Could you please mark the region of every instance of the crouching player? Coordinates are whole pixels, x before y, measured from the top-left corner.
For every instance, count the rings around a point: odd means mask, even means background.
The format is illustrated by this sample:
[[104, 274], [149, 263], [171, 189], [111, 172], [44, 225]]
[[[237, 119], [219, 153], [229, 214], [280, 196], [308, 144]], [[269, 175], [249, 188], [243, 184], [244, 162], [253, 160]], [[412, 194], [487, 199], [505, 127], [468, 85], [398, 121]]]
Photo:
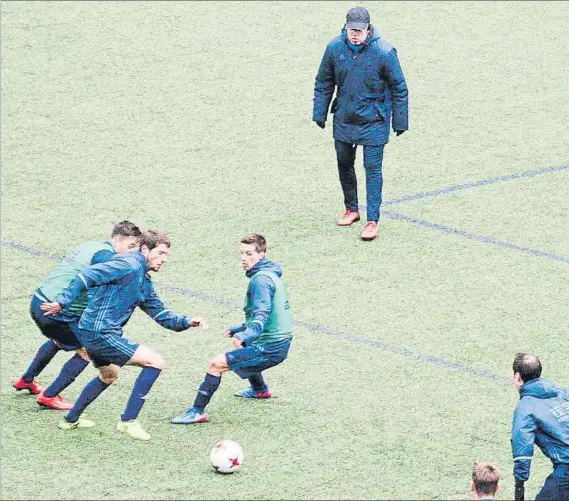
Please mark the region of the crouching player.
[[210, 360], [205, 378], [200, 386], [192, 406], [183, 413], [171, 419], [171, 424], [190, 424], [208, 421], [205, 408], [220, 384], [222, 373], [232, 371], [242, 378], [249, 380], [250, 387], [234, 395], [245, 398], [271, 398], [271, 393], [263, 378], [262, 371], [279, 364], [287, 358], [292, 338], [293, 323], [285, 287], [281, 278], [283, 269], [277, 264], [266, 259], [266, 239], [262, 236], [254, 233], [243, 236], [240, 241], [241, 264], [250, 280], [245, 299], [245, 323], [240, 326], [227, 329], [224, 333], [230, 337], [235, 350], [217, 355]]
[[108, 262], [91, 266], [82, 271], [52, 303], [43, 303], [41, 309], [48, 314], [56, 314], [61, 308], [71, 304], [82, 291], [88, 290], [88, 305], [79, 322], [78, 335], [94, 365], [99, 368], [99, 375], [87, 384], [71, 409], [59, 424], [59, 428], [66, 430], [94, 427], [95, 422], [80, 417], [84, 410], [92, 402], [118, 378], [119, 368], [124, 365], [134, 365], [142, 368], [117, 427], [119, 431], [135, 439], [148, 440], [152, 437], [145, 431], [137, 420], [147, 395], [164, 367], [164, 361], [161, 355], [144, 345], [140, 345], [123, 337], [123, 327], [128, 321], [137, 306], [163, 327], [176, 331], [183, 331], [191, 327], [204, 326], [204, 320], [199, 317], [191, 318], [175, 314], [165, 307], [155, 291], [148, 270], [158, 272], [163, 264], [167, 262], [170, 250], [170, 240], [162, 233], [151, 229], [142, 233], [140, 240], [140, 250], [116, 256]]

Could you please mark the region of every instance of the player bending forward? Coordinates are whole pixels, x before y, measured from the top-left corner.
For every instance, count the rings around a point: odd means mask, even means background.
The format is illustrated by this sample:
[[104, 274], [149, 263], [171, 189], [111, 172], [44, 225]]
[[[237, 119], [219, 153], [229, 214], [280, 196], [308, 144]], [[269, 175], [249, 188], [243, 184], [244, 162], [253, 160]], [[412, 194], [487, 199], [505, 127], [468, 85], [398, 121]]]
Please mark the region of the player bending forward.
[[182, 331], [191, 327], [204, 326], [204, 320], [199, 317], [189, 317], [175, 314], [165, 307], [155, 291], [148, 271], [158, 272], [168, 259], [170, 251], [170, 241], [163, 233], [153, 230], [142, 232], [140, 239], [140, 251], [130, 252], [116, 256], [108, 262], [87, 267], [74, 278], [66, 289], [51, 303], [43, 303], [41, 307], [47, 314], [55, 314], [70, 304], [87, 288], [88, 294], [88, 305], [79, 322], [79, 337], [94, 365], [99, 368], [99, 375], [87, 384], [71, 409], [59, 424], [59, 428], [66, 430], [94, 427], [95, 423], [80, 416], [87, 407], [118, 378], [119, 368], [124, 365], [134, 365], [142, 368], [117, 427], [119, 431], [135, 439], [148, 440], [152, 437], [142, 427], [137, 420], [148, 393], [164, 367], [164, 361], [161, 355], [144, 345], [140, 345], [123, 337], [123, 329], [137, 306], [163, 327], [176, 331]]

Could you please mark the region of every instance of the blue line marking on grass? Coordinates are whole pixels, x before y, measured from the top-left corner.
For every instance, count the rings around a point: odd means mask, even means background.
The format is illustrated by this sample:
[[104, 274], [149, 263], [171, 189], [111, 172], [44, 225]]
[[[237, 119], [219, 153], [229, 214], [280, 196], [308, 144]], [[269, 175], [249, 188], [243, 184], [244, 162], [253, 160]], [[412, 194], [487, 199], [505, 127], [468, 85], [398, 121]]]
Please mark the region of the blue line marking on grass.
[[485, 243], [503, 247], [528, 254], [538, 257], [542, 257], [556, 261], [569, 264], [569, 258], [556, 255], [551, 253], [517, 245], [509, 242], [493, 239], [485, 236], [469, 233], [454, 227], [432, 223], [427, 221], [388, 211], [382, 211], [382, 215], [390, 218], [402, 220], [413, 224], [456, 235], [473, 240], [480, 241]]
[[[503, 247], [520, 252], [526, 253], [538, 257], [543, 257], [551, 260], [565, 263], [569, 263], [569, 258], [538, 250], [533, 249], [508, 242], [494, 239], [481, 235], [472, 234], [454, 227], [432, 223], [427, 221], [388, 211], [381, 209], [381, 215], [395, 219], [403, 220], [413, 224], [448, 233], [489, 244]], [[507, 175], [497, 177], [463, 184], [416, 194], [406, 196], [382, 202], [382, 206], [387, 205], [393, 205], [405, 202], [434, 197], [462, 190], [525, 178], [531, 177], [548, 173], [557, 172], [569, 169], [569, 164], [556, 166]], [[360, 211], [366, 211], [366, 205], [359, 205]]]
[[[510, 379], [490, 372], [473, 368], [469, 366], [453, 362], [445, 358], [427, 355], [399, 346], [387, 344], [380, 341], [357, 336], [348, 332], [340, 331], [318, 324], [299, 320], [295, 320], [293, 325], [315, 332], [324, 333], [348, 341], [366, 345], [391, 353], [433, 364], [453, 370], [495, 381], [501, 383], [509, 383]], [[221, 299], [211, 295], [189, 289], [177, 287], [162, 283], [154, 283], [159, 288], [201, 300], [221, 305], [235, 309], [242, 309], [242, 304], [235, 302]], [[61, 256], [49, 253], [25, 245], [4, 241], [0, 241], [1, 246], [21, 251], [52, 260], [60, 260]]]
[[14, 249], [23, 251], [38, 256], [53, 260], [61, 260], [62, 256], [45, 252], [26, 245], [11, 242], [1, 241], [1, 246]]
[[426, 355], [400, 346], [392, 345], [376, 340], [360, 337], [347, 332], [339, 331], [318, 324], [297, 320], [294, 324], [305, 329], [316, 332], [321, 332], [356, 343], [363, 344], [399, 355], [438, 365], [458, 371], [496, 381], [502, 383], [510, 383], [511, 379], [486, 371], [476, 369], [469, 366], [453, 362], [445, 358]]
[[[430, 356], [402, 347], [354, 335], [350, 333], [329, 328], [319, 324], [295, 320], [295, 325], [313, 332], [322, 332], [346, 340], [366, 345], [403, 356], [442, 366], [450, 369], [503, 383], [509, 383], [510, 379], [490, 372], [477, 369], [450, 361], [446, 358]], [[564, 257], [475, 234], [468, 233], [457, 228], [432, 223], [389, 211], [382, 211], [382, 215], [395, 219], [404, 220], [413, 224], [461, 236], [469, 239], [504, 247], [538, 257], [542, 257], [569, 264], [569, 258]], [[569, 164], [528, 171], [467, 183], [401, 197], [383, 202], [383, 205], [392, 205], [426, 198], [430, 198], [466, 189], [535, 176], [569, 169]], [[166, 284], [155, 283], [159, 287], [168, 291], [189, 296], [201, 300], [214, 303], [235, 309], [241, 309], [241, 305], [235, 302], [221, 299], [201, 292], [177, 287]], [[61, 256], [45, 252], [26, 245], [10, 242], [2, 241], [1, 246], [26, 252], [38, 256], [53, 260], [60, 260]], [[366, 210], [364, 205], [361, 210]]]
[[466, 189], [470, 189], [478, 187], [525, 178], [527, 178], [548, 173], [557, 172], [569, 169], [569, 164], [566, 165], [556, 166], [496, 177], [484, 180], [476, 181], [434, 190], [400, 197], [382, 202], [382, 205], [392, 205], [427, 198], [435, 197], [447, 194]]

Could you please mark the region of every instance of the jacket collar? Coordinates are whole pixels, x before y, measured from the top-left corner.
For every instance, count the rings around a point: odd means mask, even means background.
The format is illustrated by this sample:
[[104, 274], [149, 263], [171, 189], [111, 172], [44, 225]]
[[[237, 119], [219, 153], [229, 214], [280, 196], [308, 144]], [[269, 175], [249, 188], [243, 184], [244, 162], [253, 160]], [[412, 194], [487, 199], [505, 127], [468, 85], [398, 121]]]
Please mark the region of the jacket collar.
[[145, 273], [148, 273], [149, 269], [150, 269], [143, 254], [142, 254], [139, 249], [138, 251], [131, 251], [134, 256], [142, 265]]
[[111, 241], [113, 240], [107, 240], [105, 241], [104, 242], [104, 243], [110, 245], [110, 246], [116, 254], [116, 248], [113, 242]]

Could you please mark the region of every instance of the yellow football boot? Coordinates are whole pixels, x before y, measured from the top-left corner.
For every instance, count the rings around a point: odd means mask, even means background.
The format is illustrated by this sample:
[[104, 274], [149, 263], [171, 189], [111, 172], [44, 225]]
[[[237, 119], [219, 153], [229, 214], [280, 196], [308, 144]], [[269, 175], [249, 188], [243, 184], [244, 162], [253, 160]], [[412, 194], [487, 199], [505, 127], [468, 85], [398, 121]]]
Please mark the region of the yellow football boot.
[[65, 430], [70, 430], [78, 428], [90, 428], [95, 426], [95, 422], [84, 418], [80, 418], [75, 422], [70, 422], [63, 420], [58, 423], [58, 428]]
[[151, 436], [148, 432], [145, 431], [137, 420], [131, 420], [127, 421], [119, 421], [117, 424], [117, 430], [130, 437], [136, 439], [145, 441], [150, 440]]

